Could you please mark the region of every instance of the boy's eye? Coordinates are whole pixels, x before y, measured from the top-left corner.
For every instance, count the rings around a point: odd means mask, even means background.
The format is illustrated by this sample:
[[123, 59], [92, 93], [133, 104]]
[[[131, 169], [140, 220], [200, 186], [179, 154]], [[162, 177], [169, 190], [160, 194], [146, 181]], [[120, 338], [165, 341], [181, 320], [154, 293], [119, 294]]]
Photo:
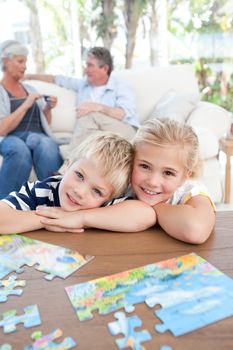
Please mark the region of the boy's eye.
[[84, 176], [78, 171], [75, 171], [75, 172], [77, 176], [80, 180], [84, 180]]
[[101, 197], [102, 195], [101, 191], [99, 189], [95, 188], [93, 188], [93, 190], [97, 195]]
[[148, 165], [144, 163], [139, 163], [139, 167], [143, 168], [144, 169], [149, 169], [149, 165]]

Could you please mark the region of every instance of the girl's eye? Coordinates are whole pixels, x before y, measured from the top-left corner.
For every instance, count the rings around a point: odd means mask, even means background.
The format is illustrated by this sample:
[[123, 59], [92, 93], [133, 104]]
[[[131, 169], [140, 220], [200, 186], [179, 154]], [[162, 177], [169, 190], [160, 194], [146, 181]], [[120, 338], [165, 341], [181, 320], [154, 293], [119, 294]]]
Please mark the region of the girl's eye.
[[102, 195], [101, 191], [99, 189], [95, 188], [93, 190], [97, 195], [101, 197]]
[[79, 179], [83, 181], [84, 180], [84, 176], [78, 171], [75, 171], [76, 174]]
[[176, 175], [172, 172], [167, 170], [168, 171], [166, 171], [163, 173], [167, 176], [174, 176]]

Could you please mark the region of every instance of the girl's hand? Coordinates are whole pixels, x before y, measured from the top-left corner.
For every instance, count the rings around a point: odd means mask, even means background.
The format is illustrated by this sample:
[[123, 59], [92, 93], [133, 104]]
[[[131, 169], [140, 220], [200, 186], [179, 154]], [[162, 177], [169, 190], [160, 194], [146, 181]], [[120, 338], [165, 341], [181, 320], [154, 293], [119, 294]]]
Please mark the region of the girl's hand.
[[41, 222], [44, 226], [47, 229], [58, 232], [83, 232], [84, 230], [84, 216], [82, 213], [82, 211], [68, 212], [59, 207], [54, 207], [38, 206], [36, 209], [36, 214], [40, 216], [41, 216]]
[[84, 229], [75, 229], [65, 228], [58, 226], [45, 226], [44, 228], [49, 231], [56, 232], [63, 232], [76, 233], [80, 233], [84, 232]]

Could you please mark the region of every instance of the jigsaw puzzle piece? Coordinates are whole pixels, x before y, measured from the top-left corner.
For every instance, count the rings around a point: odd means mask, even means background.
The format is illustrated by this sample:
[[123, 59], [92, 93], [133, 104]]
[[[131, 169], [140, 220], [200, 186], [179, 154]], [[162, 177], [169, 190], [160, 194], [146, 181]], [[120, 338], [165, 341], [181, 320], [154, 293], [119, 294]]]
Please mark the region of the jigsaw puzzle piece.
[[171, 331], [174, 336], [179, 336], [195, 330], [210, 324], [217, 321], [233, 315], [233, 297], [229, 298], [225, 295], [218, 294], [218, 295], [200, 300], [201, 299], [192, 300], [192, 301], [166, 308], [155, 311], [155, 315], [159, 317], [163, 324], [159, 324], [155, 325], [155, 328], [158, 332], [163, 333], [166, 331]]
[[24, 328], [28, 328], [42, 324], [41, 323], [41, 321], [37, 305], [30, 305], [24, 308], [25, 313], [23, 315], [17, 316], [16, 314], [16, 310], [9, 310], [3, 313], [3, 318], [0, 322], [0, 327], [3, 327], [4, 333], [10, 333], [15, 331], [16, 329], [16, 325], [19, 323], [24, 323]]
[[34, 341], [33, 344], [28, 346], [24, 347], [24, 350], [65, 350], [70, 349], [76, 346], [76, 342], [70, 337], [67, 337], [59, 344], [52, 341], [62, 336], [63, 332], [59, 329], [56, 329], [50, 333], [46, 335], [42, 335], [42, 332], [38, 331], [32, 333], [31, 337]]
[[16, 281], [17, 277], [16, 275], [13, 275], [8, 278], [9, 279], [4, 280], [0, 280], [0, 302], [4, 302], [6, 301], [8, 296], [11, 295], [20, 295], [24, 292], [23, 291], [21, 288], [15, 289], [13, 288], [18, 287], [23, 287], [26, 285], [26, 281], [24, 280], [20, 280]]
[[[22, 267], [25, 263], [24, 263], [23, 259], [15, 259], [10, 256], [9, 254], [9, 257], [6, 253], [4, 257], [4, 255], [1, 255], [0, 269], [0, 279], [2, 279], [12, 272], [22, 273], [24, 271]], [[0, 253], [1, 254], [1, 251]]]
[[126, 337], [116, 340], [116, 343], [119, 349], [123, 349], [130, 348], [134, 350], [142, 350], [143, 348], [140, 343], [151, 340], [151, 336], [149, 332], [145, 330], [141, 331], [135, 331], [134, 328], [142, 326], [142, 322], [139, 317], [135, 315], [130, 317], [126, 317], [126, 315], [122, 312], [118, 312], [113, 315], [119, 320], [109, 323], [108, 326], [109, 330], [112, 335], [116, 335], [121, 333]]
[[43, 245], [46, 245], [46, 249], [50, 252], [43, 255], [38, 256], [36, 261], [38, 265], [34, 267], [39, 271], [46, 272], [47, 274], [45, 277], [46, 280], [51, 280], [55, 277], [65, 278], [67, 277], [82, 266], [93, 259], [93, 256], [89, 256], [85, 257], [78, 253], [62, 247], [54, 246], [48, 244], [43, 242]]
[[90, 261], [95, 257], [91, 256], [85, 256], [66, 248], [60, 247], [55, 245], [32, 239], [31, 238], [17, 235], [2, 235], [0, 238], [0, 252], [1, 256], [0, 271], [0, 278], [4, 278], [8, 273], [15, 272], [20, 273], [24, 264], [30, 267], [36, 265], [35, 268], [40, 271], [47, 273], [45, 277], [47, 280], [51, 280], [55, 277], [67, 278], [67, 277], [82, 266]]
[[6, 343], [2, 345], [0, 345], [0, 350], [12, 350], [12, 346], [10, 344]]

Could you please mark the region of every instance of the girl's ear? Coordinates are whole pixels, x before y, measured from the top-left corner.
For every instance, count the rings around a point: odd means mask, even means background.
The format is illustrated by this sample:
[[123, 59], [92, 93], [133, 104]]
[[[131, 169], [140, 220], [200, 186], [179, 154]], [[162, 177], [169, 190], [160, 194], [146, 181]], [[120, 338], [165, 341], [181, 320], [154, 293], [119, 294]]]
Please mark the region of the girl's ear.
[[192, 175], [192, 171], [188, 170], [186, 174], [186, 179], [190, 178]]

